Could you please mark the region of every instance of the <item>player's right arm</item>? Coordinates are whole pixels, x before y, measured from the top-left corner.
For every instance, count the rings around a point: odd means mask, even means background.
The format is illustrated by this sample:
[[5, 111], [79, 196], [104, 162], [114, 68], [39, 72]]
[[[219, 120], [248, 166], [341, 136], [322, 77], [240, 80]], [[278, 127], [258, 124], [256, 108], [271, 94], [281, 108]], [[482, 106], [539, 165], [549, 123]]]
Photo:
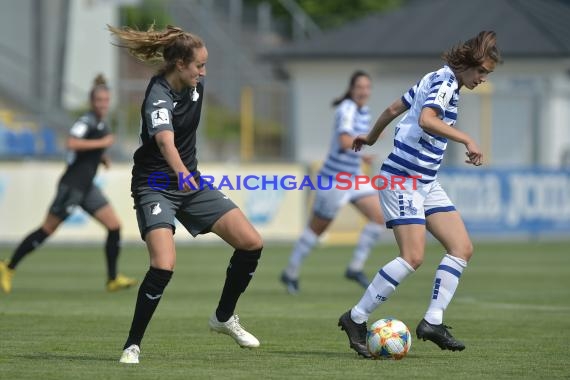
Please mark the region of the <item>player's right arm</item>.
[[155, 135], [155, 139], [161, 153], [172, 170], [178, 175], [180, 180], [180, 174], [184, 178], [188, 178], [194, 187], [194, 189], [191, 189], [187, 182], [183, 181], [179, 184], [179, 189], [185, 192], [197, 189], [197, 185], [195, 181], [184, 164], [174, 143], [174, 132], [171, 130], [162, 130]]
[[376, 121], [373, 127], [367, 135], [360, 135], [354, 139], [352, 146], [355, 151], [360, 151], [363, 145], [373, 145], [384, 130], [394, 119], [403, 113], [408, 109], [408, 105], [403, 102], [402, 98], [398, 98], [388, 107], [381, 114]]

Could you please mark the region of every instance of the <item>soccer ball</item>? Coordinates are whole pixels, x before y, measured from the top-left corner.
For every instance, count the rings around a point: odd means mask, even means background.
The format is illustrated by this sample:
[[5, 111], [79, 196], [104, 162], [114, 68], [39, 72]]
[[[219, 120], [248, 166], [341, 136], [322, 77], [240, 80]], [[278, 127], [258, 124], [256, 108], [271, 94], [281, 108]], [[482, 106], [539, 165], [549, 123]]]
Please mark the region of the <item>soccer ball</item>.
[[367, 347], [371, 355], [375, 358], [382, 358], [399, 360], [405, 357], [411, 347], [412, 339], [409, 329], [402, 321], [392, 318], [385, 318], [374, 322], [367, 331]]

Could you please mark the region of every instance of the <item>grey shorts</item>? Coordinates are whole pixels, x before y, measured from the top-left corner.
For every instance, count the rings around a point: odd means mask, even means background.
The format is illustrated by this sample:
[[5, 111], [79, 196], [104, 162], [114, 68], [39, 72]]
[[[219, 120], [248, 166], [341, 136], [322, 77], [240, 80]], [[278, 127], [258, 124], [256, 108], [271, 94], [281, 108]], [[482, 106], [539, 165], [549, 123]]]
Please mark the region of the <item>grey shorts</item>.
[[181, 223], [192, 236], [208, 233], [213, 225], [219, 218], [232, 209], [237, 208], [236, 204], [220, 191], [206, 186], [202, 189], [186, 193], [155, 190], [147, 189], [133, 195], [138, 224], [141, 237], [144, 241], [147, 233], [155, 228], [171, 228], [175, 233], [175, 218]]
[[86, 193], [79, 190], [72, 188], [65, 184], [59, 182], [56, 195], [49, 209], [49, 213], [53, 214], [62, 220], [64, 220], [73, 212], [76, 207], [80, 207], [92, 216], [95, 212], [109, 203], [106, 198], [98, 187], [93, 184]]

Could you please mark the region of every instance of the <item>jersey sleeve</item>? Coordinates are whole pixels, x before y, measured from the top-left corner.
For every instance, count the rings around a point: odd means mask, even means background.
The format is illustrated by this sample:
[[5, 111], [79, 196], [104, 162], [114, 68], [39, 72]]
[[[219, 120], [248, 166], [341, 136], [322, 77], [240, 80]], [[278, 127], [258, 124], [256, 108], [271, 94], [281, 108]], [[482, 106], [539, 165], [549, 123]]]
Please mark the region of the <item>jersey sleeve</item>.
[[414, 100], [417, 90], [418, 86], [418, 82], [417, 84], [410, 88], [407, 92], [402, 95], [401, 99], [402, 101], [408, 109], [412, 107], [411, 106]]
[[172, 99], [168, 94], [160, 91], [151, 91], [144, 104], [144, 111], [145, 125], [146, 125], [149, 137], [152, 137], [161, 131], [166, 130], [173, 131], [172, 115], [172, 111], [174, 107]]
[[336, 127], [339, 134], [346, 133], [352, 136], [358, 135], [357, 134], [354, 128], [355, 114], [357, 112], [357, 108], [356, 103], [352, 102], [345, 101], [339, 105], [336, 112]]
[[89, 118], [86, 116], [82, 116], [76, 121], [70, 129], [68, 134], [72, 137], [80, 139], [86, 138], [88, 134], [90, 126]]
[[441, 76], [434, 76], [430, 79], [429, 88], [429, 93], [422, 107], [422, 108], [427, 107], [435, 109], [441, 119], [445, 116], [445, 111], [448, 107], [454, 92], [457, 87], [457, 83], [454, 77], [452, 76], [442, 78]]

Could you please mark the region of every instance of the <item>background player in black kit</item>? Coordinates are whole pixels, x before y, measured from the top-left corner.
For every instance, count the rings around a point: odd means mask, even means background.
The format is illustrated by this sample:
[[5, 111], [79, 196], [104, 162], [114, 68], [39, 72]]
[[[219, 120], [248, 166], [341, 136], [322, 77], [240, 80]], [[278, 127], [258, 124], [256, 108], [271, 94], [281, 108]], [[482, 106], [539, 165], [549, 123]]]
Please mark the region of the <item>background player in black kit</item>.
[[80, 117], [71, 128], [67, 141], [67, 147], [69, 151], [68, 165], [58, 184], [56, 196], [41, 227], [31, 233], [22, 241], [13, 254], [9, 262], [0, 261], [0, 287], [4, 293], [11, 293], [12, 281], [16, 267], [24, 257], [44, 242], [73, 211], [75, 207], [81, 207], [104, 226], [108, 231], [105, 249], [108, 277], [106, 287], [107, 291], [115, 291], [135, 285], [137, 281], [117, 273], [117, 263], [120, 247], [120, 222], [113, 209], [98, 187], [93, 184], [93, 180], [100, 162], [109, 168], [110, 162], [104, 151], [113, 144], [114, 139], [109, 128], [104, 120], [108, 113], [110, 98], [110, 92], [102, 75], [98, 75], [90, 92], [90, 111]]
[[[198, 188], [200, 174], [197, 169], [196, 148], [196, 132], [199, 122], [203, 97], [203, 84], [200, 80], [206, 73], [205, 67], [208, 55], [204, 42], [197, 36], [170, 25], [163, 31], [138, 31], [128, 28], [121, 29], [109, 27], [110, 31], [119, 38], [121, 47], [129, 48], [130, 53], [145, 61], [158, 58], [164, 60], [164, 67], [150, 80], [141, 109], [142, 126], [140, 138], [142, 144], [135, 153], [132, 181], [132, 190], [140, 233], [147, 246], [150, 256], [150, 267], [140, 287], [130, 331], [119, 362], [126, 363], [139, 363], [140, 344], [147, 326], [173, 273], [176, 257], [173, 235], [175, 230], [175, 217], [193, 236], [210, 232], [214, 232], [235, 249], [226, 272], [226, 278], [218, 306], [209, 321], [210, 329], [230, 336], [242, 347], [258, 347], [260, 343], [253, 335], [244, 330], [234, 312], [238, 299], [247, 287], [256, 269], [262, 250], [262, 238], [236, 205], [217, 189]], [[170, 180], [165, 182], [165, 190], [150, 187], [148, 178], [157, 172], [168, 173]]]

